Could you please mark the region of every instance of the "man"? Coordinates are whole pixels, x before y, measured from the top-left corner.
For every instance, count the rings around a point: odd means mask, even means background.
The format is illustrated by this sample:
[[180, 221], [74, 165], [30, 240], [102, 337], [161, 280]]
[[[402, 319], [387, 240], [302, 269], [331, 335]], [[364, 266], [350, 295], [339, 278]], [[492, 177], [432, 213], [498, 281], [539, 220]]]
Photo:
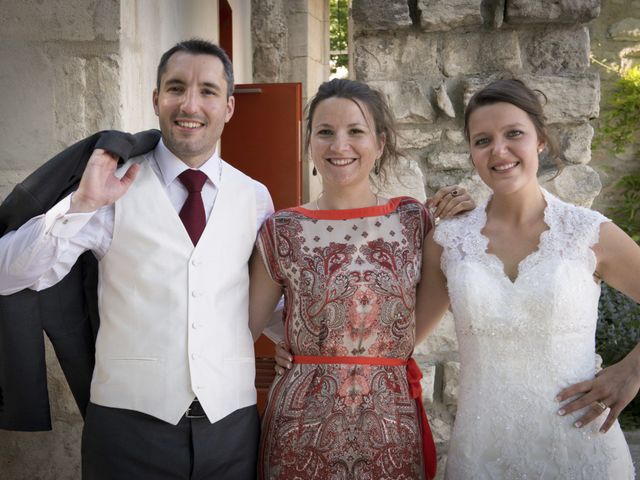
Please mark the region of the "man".
[[224, 162], [216, 152], [217, 142], [234, 109], [232, 65], [219, 47], [199, 39], [179, 43], [161, 57], [153, 100], [163, 138], [154, 149], [117, 169], [117, 157], [102, 149], [96, 149], [89, 160], [77, 190], [47, 212], [0, 239], [0, 293], [6, 295], [25, 289], [41, 290], [57, 283], [68, 273], [82, 252], [91, 250], [99, 261], [98, 299], [100, 327], [96, 341], [96, 359], [82, 441], [82, 467], [84, 479], [254, 479], [259, 425], [254, 384], [255, 371], [252, 339], [248, 326], [248, 262], [259, 225], [274, 209], [266, 188]]

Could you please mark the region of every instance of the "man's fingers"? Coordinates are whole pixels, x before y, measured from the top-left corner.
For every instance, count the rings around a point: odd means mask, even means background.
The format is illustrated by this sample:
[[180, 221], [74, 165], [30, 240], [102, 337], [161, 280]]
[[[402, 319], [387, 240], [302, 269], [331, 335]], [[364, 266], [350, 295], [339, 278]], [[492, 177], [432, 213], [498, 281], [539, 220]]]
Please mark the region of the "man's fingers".
[[138, 164], [132, 164], [127, 170], [124, 175], [121, 179], [121, 181], [125, 186], [127, 189], [135, 179], [140, 169], [140, 165]]

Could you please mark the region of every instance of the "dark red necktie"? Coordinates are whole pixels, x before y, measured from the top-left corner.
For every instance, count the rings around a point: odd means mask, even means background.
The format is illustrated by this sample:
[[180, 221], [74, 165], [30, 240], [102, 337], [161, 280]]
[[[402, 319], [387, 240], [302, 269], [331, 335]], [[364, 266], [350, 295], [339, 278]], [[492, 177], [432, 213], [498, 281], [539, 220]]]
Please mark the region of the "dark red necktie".
[[207, 178], [206, 174], [198, 170], [188, 169], [181, 173], [178, 178], [188, 191], [188, 196], [179, 214], [182, 221], [195, 247], [206, 225], [206, 218], [203, 201], [201, 194], [202, 188]]

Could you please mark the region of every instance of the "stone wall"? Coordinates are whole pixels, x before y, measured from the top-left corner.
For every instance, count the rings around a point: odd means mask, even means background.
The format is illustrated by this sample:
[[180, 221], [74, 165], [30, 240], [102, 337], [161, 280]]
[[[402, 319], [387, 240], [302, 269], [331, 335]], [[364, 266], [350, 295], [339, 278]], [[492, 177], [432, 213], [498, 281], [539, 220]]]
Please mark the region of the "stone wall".
[[[601, 189], [599, 177], [589, 165], [591, 158], [590, 143], [594, 132], [589, 122], [599, 115], [600, 89], [598, 73], [591, 68], [589, 60], [590, 42], [588, 24], [599, 15], [600, 2], [596, 0], [496, 0], [452, 0], [444, 2], [436, 0], [352, 0], [353, 29], [351, 45], [354, 68], [353, 77], [371, 84], [385, 93], [399, 121], [403, 147], [406, 154], [405, 163], [413, 173], [409, 176], [412, 188], [425, 187], [428, 196], [444, 185], [457, 183], [469, 189], [479, 202], [489, 193], [472, 168], [462, 130], [464, 105], [475, 91], [506, 72], [516, 75], [532, 87], [543, 91], [548, 99], [545, 111], [552, 129], [559, 141], [565, 166], [561, 174], [552, 179], [550, 162], [542, 157], [544, 186], [566, 200], [582, 205], [590, 205]], [[452, 421], [456, 410], [459, 368], [456, 337], [451, 318], [445, 318], [432, 336], [416, 350], [425, 373], [424, 396], [442, 462], [446, 454]], [[401, 192], [404, 187], [397, 183], [389, 189]]]
[[[0, 0], [0, 55], [3, 67], [0, 76], [0, 102], [3, 114], [0, 118], [0, 201], [21, 180], [53, 154], [90, 133], [101, 129], [120, 127], [119, 64], [119, 44], [120, 14], [119, 1], [79, 0], [56, 2]], [[0, 478], [14, 480], [39, 479], [74, 480], [79, 478], [80, 439], [82, 420], [51, 347], [47, 341], [48, 384], [51, 402], [53, 431], [34, 433], [0, 431]]]

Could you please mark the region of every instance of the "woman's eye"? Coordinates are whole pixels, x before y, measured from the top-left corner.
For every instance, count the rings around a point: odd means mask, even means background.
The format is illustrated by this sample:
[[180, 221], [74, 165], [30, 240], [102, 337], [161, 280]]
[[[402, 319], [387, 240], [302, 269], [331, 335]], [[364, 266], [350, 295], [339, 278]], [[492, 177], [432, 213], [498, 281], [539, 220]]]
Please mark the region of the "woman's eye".
[[522, 133], [525, 133], [519, 130], [513, 130], [508, 132], [507, 136], [512, 138], [514, 137], [518, 137], [524, 134]]
[[475, 146], [483, 146], [489, 143], [489, 139], [485, 138], [478, 138], [480, 139], [476, 139], [474, 143]]
[[360, 129], [351, 129], [350, 132], [351, 135], [358, 135], [364, 133], [364, 131]]
[[316, 132], [317, 135], [323, 136], [327, 136], [332, 134], [332, 131], [327, 129], [321, 129]]

